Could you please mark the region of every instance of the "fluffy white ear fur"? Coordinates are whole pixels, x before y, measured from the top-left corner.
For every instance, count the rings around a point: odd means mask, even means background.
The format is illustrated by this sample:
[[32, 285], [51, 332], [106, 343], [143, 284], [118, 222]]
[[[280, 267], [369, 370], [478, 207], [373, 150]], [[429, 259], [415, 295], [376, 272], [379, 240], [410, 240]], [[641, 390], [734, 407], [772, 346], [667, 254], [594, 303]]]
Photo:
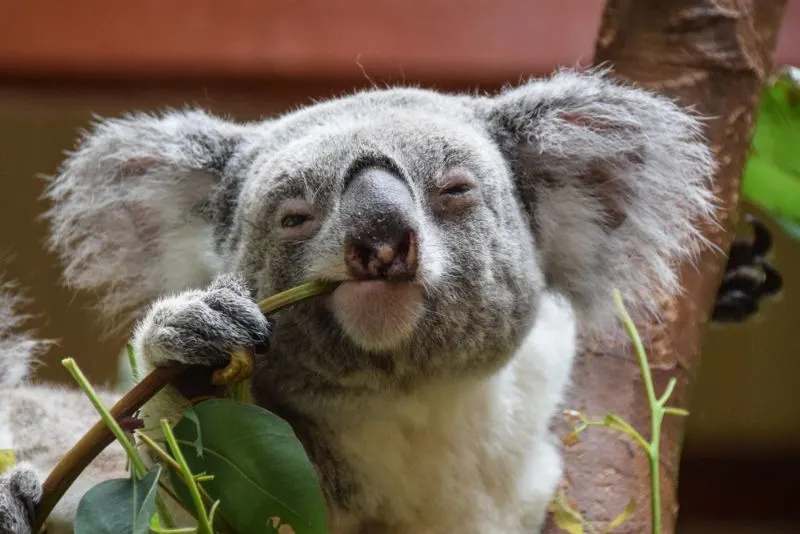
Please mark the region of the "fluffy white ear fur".
[[19, 387], [27, 382], [38, 357], [48, 350], [53, 341], [37, 339], [29, 332], [21, 330], [23, 326], [29, 317], [22, 312], [21, 307], [25, 304], [25, 300], [21, 295], [16, 284], [0, 281], [0, 389], [9, 389]]
[[605, 73], [564, 70], [545, 80], [537, 80], [505, 92], [488, 102], [490, 127], [509, 162], [532, 225], [549, 283], [574, 301], [584, 332], [591, 334], [607, 330], [615, 316], [610, 292], [618, 288], [635, 318], [656, 313], [657, 297], [679, 291], [678, 264], [687, 259], [693, 259], [705, 243], [698, 225], [713, 222], [715, 206], [710, 184], [715, 170], [714, 156], [705, 142], [700, 121], [667, 98], [617, 83]]
[[207, 207], [210, 198], [221, 179], [224, 170], [246, 128], [197, 111], [172, 111], [160, 116], [138, 114], [98, 121], [90, 132], [86, 132], [75, 151], [70, 153], [56, 176], [51, 179], [44, 195], [53, 205], [45, 215], [51, 225], [50, 249], [58, 253], [64, 265], [65, 283], [72, 288], [92, 291], [101, 295], [100, 306], [108, 318], [130, 319], [141, 307], [163, 292], [204, 285], [219, 271], [221, 259], [214, 252], [212, 227]]

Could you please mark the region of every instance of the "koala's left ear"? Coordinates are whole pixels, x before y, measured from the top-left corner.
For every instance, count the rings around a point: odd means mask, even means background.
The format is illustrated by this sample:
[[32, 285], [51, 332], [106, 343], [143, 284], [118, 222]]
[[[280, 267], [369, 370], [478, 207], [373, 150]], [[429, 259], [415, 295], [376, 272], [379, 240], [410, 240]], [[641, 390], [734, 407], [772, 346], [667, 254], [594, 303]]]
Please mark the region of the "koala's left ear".
[[521, 200], [527, 210], [549, 285], [571, 298], [587, 329], [605, 329], [615, 316], [610, 292], [619, 288], [632, 312], [655, 312], [657, 296], [679, 291], [678, 266], [684, 259], [692, 257], [704, 243], [697, 225], [712, 220], [715, 202], [710, 187], [715, 166], [712, 153], [704, 141], [698, 120], [664, 97], [623, 85], [598, 72], [561, 71], [548, 79], [530, 82], [485, 102], [490, 130], [508, 162]]

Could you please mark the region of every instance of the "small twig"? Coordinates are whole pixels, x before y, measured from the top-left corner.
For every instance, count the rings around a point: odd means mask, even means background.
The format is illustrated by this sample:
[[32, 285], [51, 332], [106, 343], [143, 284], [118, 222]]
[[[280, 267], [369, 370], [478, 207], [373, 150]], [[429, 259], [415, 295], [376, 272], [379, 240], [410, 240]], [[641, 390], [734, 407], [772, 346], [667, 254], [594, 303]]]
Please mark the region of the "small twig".
[[[114, 435], [106, 424], [101, 419], [66, 453], [44, 481], [42, 497], [35, 510], [35, 520], [33, 532], [39, 532], [44, 522], [59, 500], [82, 472], [114, 439]], [[185, 366], [172, 366], [158, 369], [146, 376], [139, 384], [120, 399], [108, 412], [115, 420], [131, 416], [166, 384], [178, 376], [185, 370]]]
[[625, 329], [631, 338], [640, 367], [651, 414], [651, 432], [650, 441], [637, 440], [642, 446], [648, 458], [651, 481], [651, 534], [661, 534], [661, 513], [660, 454], [660, 441], [662, 423], [665, 415], [685, 416], [689, 413], [683, 409], [665, 406], [674, 391], [678, 379], [671, 378], [661, 396], [657, 398], [653, 382], [652, 375], [643, 343], [632, 319], [625, 307], [619, 291], [614, 291], [613, 297]]
[[[163, 462], [180, 476], [182, 476], [181, 467], [172, 457], [151, 438], [145, 434], [141, 433], [137, 433], [137, 438], [139, 439], [153, 451]], [[201, 485], [199, 489], [201, 495], [208, 506], [213, 505], [213, 500]], [[194, 479], [200, 481], [200, 477], [195, 476]]]
[[172, 432], [168, 419], [161, 419], [160, 423], [166, 441], [173, 456], [180, 468], [181, 475], [186, 484], [193, 501], [197, 513], [198, 529], [202, 534], [214, 534], [212, 526], [209, 520], [209, 516], [207, 512], [198, 488], [198, 484], [193, 475]]

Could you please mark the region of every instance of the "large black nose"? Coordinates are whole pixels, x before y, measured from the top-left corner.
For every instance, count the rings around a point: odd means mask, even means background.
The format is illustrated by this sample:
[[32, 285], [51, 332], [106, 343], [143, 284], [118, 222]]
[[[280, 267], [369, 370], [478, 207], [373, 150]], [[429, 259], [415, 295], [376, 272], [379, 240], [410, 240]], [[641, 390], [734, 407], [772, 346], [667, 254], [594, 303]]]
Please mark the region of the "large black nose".
[[381, 168], [370, 168], [362, 171], [349, 182], [342, 199], [342, 219], [345, 226], [344, 247], [344, 256], [349, 275], [359, 280], [411, 281], [415, 277], [419, 263], [418, 232], [416, 221], [416, 210], [410, 190], [407, 184], [394, 174]]

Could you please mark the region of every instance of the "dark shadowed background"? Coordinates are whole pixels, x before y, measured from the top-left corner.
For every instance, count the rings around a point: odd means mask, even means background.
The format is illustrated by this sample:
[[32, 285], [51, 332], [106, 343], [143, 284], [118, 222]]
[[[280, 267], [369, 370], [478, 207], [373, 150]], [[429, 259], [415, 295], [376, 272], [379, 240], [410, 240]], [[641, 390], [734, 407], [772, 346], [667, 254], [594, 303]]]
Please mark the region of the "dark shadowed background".
[[[380, 1], [242, 0], [223, 2], [188, 0], [99, 3], [87, 0], [0, 1], [0, 178], [5, 189], [0, 198], [0, 253], [9, 257], [8, 275], [27, 289], [40, 334], [61, 341], [47, 356], [40, 377], [67, 382], [69, 378], [57, 360], [72, 355], [95, 383], [111, 382], [124, 338], [102, 339], [90, 307], [91, 295], [74, 296], [60, 286], [57, 260], [43, 250], [46, 226], [36, 218], [47, 206], [38, 199], [44, 183], [36, 175], [55, 172], [63, 154], [92, 116], [194, 104], [240, 119], [254, 119], [372, 84], [404, 83], [450, 90], [493, 90], [526, 76], [545, 74], [557, 67], [591, 63], [603, 0], [540, 0]], [[794, 496], [800, 473], [800, 363], [796, 310], [800, 309], [800, 246], [761, 214], [775, 235], [775, 263], [785, 276], [786, 289], [779, 300], [767, 303], [758, 318], [743, 326], [710, 328], [705, 336], [703, 366], [692, 409], [680, 479], [682, 534], [800, 532], [800, 499]], [[800, 0], [790, 0], [775, 58], [776, 65], [800, 65]], [[744, 211], [759, 213], [750, 205]]]

